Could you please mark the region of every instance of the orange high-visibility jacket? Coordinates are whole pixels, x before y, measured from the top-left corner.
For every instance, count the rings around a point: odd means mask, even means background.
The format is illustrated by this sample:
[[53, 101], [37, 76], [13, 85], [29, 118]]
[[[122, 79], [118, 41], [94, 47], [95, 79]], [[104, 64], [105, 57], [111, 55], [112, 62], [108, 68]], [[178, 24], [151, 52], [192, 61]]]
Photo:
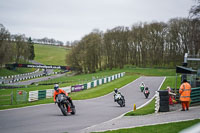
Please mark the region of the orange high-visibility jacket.
[[191, 85], [189, 83], [185, 82], [186, 83], [183, 83], [180, 87], [179, 91], [180, 95], [180, 101], [190, 101]]
[[68, 92], [67, 94], [64, 90], [61, 89], [57, 89], [60, 91], [56, 92], [58, 91], [54, 91], [54, 102], [57, 100], [55, 99], [57, 95], [62, 93], [66, 95], [67, 96], [68, 96]]

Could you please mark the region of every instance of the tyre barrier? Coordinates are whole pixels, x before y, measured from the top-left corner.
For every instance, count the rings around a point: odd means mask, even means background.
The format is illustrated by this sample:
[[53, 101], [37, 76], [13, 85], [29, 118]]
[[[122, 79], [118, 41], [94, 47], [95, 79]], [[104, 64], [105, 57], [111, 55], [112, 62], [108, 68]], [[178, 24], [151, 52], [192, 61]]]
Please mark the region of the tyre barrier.
[[15, 76], [15, 78], [21, 76], [25, 76], [33, 74], [39, 71], [39, 69], [36, 70], [36, 71], [28, 73], [15, 75], [7, 76], [0, 77], [0, 79], [14, 78]]
[[155, 100], [156, 98], [155, 105], [155, 113], [162, 112], [168, 112], [169, 110], [169, 95], [167, 90], [158, 90], [160, 91], [156, 91]]
[[160, 103], [159, 112], [168, 112], [169, 110], [169, 95], [167, 90], [159, 90], [158, 93], [159, 91]]
[[[26, 80], [29, 79], [33, 79], [34, 78], [44, 76], [41, 74], [37, 75], [31, 76], [30, 75], [27, 77], [19, 78], [13, 79], [15, 80], [11, 79], [6, 81], [3, 80], [6, 79], [5, 77], [1, 82], [1, 84], [14, 83], [20, 81]], [[8, 77], [7, 79], [9, 79]]]
[[20, 88], [24, 88], [26, 86], [9, 86], [11, 85], [7, 86], [3, 85], [4, 86], [0, 86], [0, 89], [11, 89]]

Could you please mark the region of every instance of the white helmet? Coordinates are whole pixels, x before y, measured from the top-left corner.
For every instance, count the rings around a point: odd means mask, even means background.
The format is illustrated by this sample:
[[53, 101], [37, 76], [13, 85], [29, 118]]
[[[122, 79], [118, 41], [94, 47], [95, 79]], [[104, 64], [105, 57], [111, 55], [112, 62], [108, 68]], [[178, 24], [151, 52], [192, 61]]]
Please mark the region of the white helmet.
[[56, 90], [57, 91], [59, 87], [59, 85], [57, 84], [54, 85], [54, 90]]

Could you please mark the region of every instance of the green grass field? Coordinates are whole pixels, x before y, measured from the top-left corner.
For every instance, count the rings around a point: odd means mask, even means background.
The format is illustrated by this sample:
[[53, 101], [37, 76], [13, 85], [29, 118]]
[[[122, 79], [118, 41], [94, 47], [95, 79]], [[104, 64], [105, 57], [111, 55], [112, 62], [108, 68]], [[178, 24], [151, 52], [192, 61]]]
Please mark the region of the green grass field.
[[34, 60], [40, 63], [47, 65], [57, 65], [66, 66], [65, 60], [66, 56], [66, 55], [69, 50], [64, 47], [55, 46], [47, 45], [43, 45], [35, 44], [34, 46], [35, 54], [35, 58]]
[[[134, 128], [126, 129], [115, 130], [111, 131], [99, 132], [98, 133], [177, 133], [181, 131], [186, 128], [190, 127], [200, 122], [200, 119], [196, 119], [194, 120], [179, 122], [174, 122], [165, 124], [161, 124], [149, 126], [138, 127]], [[98, 132], [94, 132], [96, 133]]]
[[[69, 49], [67, 49], [64, 47], [57, 46], [43, 45], [35, 44], [34, 46], [35, 54], [35, 58], [34, 60], [40, 63], [47, 65], [59, 65], [66, 66], [65, 59], [67, 52], [68, 54]], [[35, 69], [33, 68], [16, 68], [16, 70], [10, 70], [2, 68], [0, 70], [0, 76], [5, 76], [21, 74], [35, 71]]]
[[26, 73], [32, 72], [36, 70], [35, 68], [30, 68], [32, 69], [28, 68], [16, 68], [16, 70], [10, 70], [3, 68], [1, 68], [0, 71], [0, 76], [4, 76], [15, 75]]

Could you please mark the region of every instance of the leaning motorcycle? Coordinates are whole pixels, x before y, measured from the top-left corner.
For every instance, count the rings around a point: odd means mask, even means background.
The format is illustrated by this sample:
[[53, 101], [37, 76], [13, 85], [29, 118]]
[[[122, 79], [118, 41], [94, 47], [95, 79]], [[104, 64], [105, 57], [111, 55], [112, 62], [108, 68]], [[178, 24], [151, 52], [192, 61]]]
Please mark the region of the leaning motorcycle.
[[56, 103], [57, 103], [59, 108], [60, 108], [63, 115], [66, 116], [71, 113], [73, 116], [76, 112], [76, 110], [74, 106], [73, 108], [70, 102], [69, 103], [68, 97], [64, 94], [58, 94], [56, 98]]
[[144, 90], [144, 94], [146, 99], [147, 99], [150, 93], [150, 91], [148, 90]]
[[121, 107], [125, 107], [125, 101], [124, 97], [120, 94], [116, 94], [114, 97], [116, 103], [117, 102], [120, 106]]

